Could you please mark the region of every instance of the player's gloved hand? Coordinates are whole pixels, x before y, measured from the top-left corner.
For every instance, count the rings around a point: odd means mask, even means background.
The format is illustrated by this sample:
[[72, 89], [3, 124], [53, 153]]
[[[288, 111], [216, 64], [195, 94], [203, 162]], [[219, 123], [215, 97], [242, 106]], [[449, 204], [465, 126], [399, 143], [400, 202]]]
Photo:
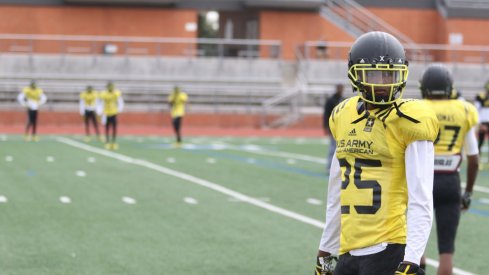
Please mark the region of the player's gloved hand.
[[461, 202], [461, 209], [464, 210], [468, 210], [470, 206], [471, 202], [471, 197], [472, 193], [467, 191], [462, 195]]
[[334, 256], [327, 256], [323, 257], [317, 257], [317, 262], [314, 275], [333, 275], [333, 274], [338, 258]]
[[407, 262], [401, 262], [398, 267], [395, 273], [393, 274], [398, 275], [425, 275], [425, 273], [423, 269], [419, 267], [419, 265], [413, 263]]

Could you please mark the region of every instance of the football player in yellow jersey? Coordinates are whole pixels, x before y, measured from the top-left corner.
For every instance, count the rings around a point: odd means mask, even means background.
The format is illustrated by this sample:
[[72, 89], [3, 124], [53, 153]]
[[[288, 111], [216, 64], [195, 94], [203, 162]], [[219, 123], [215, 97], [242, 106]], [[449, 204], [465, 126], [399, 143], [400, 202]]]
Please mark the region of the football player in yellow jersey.
[[168, 100], [171, 110], [172, 123], [173, 127], [176, 137], [176, 146], [179, 147], [182, 141], [181, 134], [181, 126], [183, 118], [185, 114], [185, 106], [188, 101], [188, 96], [185, 92], [181, 91], [181, 87], [175, 86], [172, 93], [169, 95]]
[[474, 103], [477, 109], [479, 115], [480, 125], [479, 133], [478, 138], [479, 141], [478, 146], [480, 154], [483, 153], [481, 149], [484, 143], [484, 141], [489, 131], [489, 80], [485, 86], [485, 92], [482, 92], [477, 95]]
[[[383, 32], [369, 32], [359, 37], [351, 47], [348, 64], [348, 75], [354, 91], [359, 95], [347, 99], [335, 107], [330, 117], [330, 127], [337, 144], [334, 160], [330, 169], [325, 226], [319, 247], [315, 274], [361, 275], [425, 274], [419, 265], [431, 231], [433, 212], [432, 190], [433, 186], [434, 144], [439, 128], [437, 117], [422, 100], [401, 100], [408, 75], [408, 64], [403, 46], [394, 36]], [[338, 263], [334, 265], [334, 255], [339, 255]]]
[[[38, 141], [37, 130], [38, 112], [39, 106], [43, 105], [47, 100], [47, 98], [42, 89], [38, 87], [36, 81], [32, 81], [28, 87], [23, 88], [22, 92], [18, 95], [17, 99], [19, 103], [23, 106], [27, 108], [28, 119], [26, 124], [24, 138], [27, 141], [31, 140]], [[29, 136], [29, 130], [31, 130], [31, 136]]]
[[[105, 127], [106, 143], [105, 148], [111, 150], [118, 150], [118, 144], [116, 143], [117, 131], [117, 117], [123, 110], [124, 106], [124, 102], [122, 96], [121, 91], [115, 88], [113, 83], [109, 82], [107, 85], [107, 89], [101, 92], [99, 96], [99, 114], [103, 115], [105, 123]], [[110, 135], [110, 130], [112, 130], [112, 135]]]
[[[420, 88], [423, 97], [435, 112], [440, 123], [440, 131], [435, 142], [435, 163], [433, 195], [438, 241], [439, 259], [438, 275], [452, 275], [454, 244], [461, 211], [469, 208], [471, 195], [478, 171], [479, 160], [476, 133], [478, 118], [477, 109], [470, 103], [449, 98], [453, 93], [453, 81], [450, 73], [444, 65], [433, 64], [426, 69], [420, 82]], [[467, 169], [467, 182], [463, 196], [461, 198], [461, 191], [459, 169], [462, 159], [462, 147], [466, 153], [468, 162]]]
[[96, 115], [96, 110], [98, 95], [97, 91], [94, 90], [92, 86], [87, 86], [86, 90], [80, 93], [80, 99], [79, 104], [80, 114], [84, 119], [86, 138], [85, 136], [85, 141], [90, 142], [90, 129], [89, 124], [92, 123], [96, 133], [97, 139], [101, 140], [100, 137]]

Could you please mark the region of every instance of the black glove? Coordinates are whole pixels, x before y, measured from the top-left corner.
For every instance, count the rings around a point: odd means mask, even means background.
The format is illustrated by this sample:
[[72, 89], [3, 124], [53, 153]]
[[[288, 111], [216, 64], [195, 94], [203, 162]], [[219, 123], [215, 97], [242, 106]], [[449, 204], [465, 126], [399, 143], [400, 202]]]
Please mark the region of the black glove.
[[317, 262], [314, 275], [333, 275], [333, 274], [338, 258], [334, 256], [328, 256], [324, 257], [317, 257]]
[[395, 275], [425, 275], [425, 274], [424, 270], [419, 267], [419, 265], [413, 263], [405, 262], [401, 262], [398, 267], [395, 273]]
[[462, 195], [461, 202], [461, 206], [462, 210], [468, 210], [470, 206], [471, 202], [471, 197], [472, 193], [467, 191]]

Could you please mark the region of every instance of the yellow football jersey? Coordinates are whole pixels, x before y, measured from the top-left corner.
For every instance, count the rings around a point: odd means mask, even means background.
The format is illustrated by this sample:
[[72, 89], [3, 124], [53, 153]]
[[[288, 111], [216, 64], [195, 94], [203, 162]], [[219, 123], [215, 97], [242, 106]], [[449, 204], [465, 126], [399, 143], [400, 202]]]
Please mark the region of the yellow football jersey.
[[436, 140], [435, 141], [435, 170], [440, 171], [453, 171], [457, 170], [461, 162], [461, 153], [464, 143], [465, 137], [468, 131], [478, 123], [478, 114], [475, 106], [468, 102], [457, 100], [425, 100], [435, 112], [440, 123], [440, 130]]
[[183, 92], [179, 92], [178, 94], [175, 93], [171, 93], [168, 98], [168, 101], [173, 103], [171, 111], [171, 116], [174, 117], [180, 117], [184, 115], [185, 113], [185, 105], [188, 99], [188, 98], [187, 94]]
[[27, 100], [33, 101], [37, 103], [39, 103], [41, 99], [42, 93], [43, 95], [43, 91], [41, 88], [37, 88], [33, 89], [30, 87], [25, 87], [24, 89], [23, 87], [23, 92]]
[[84, 91], [80, 93], [80, 100], [83, 100], [86, 107], [90, 107], [93, 108], [96, 106], [96, 102], [98, 97], [98, 95], [96, 91], [88, 92], [89, 91]]
[[489, 107], [489, 98], [486, 93], [487, 92], [480, 92], [476, 97], [476, 101], [478, 101], [481, 105], [483, 107]]
[[119, 111], [118, 108], [118, 101], [121, 96], [121, 92], [119, 90], [115, 90], [111, 92], [105, 90], [101, 92], [99, 96], [102, 101], [104, 106], [103, 111], [106, 116], [110, 116], [117, 115]]
[[406, 240], [406, 214], [408, 196], [405, 167], [405, 150], [410, 143], [419, 140], [435, 141], [439, 126], [436, 116], [425, 102], [418, 100], [409, 100], [405, 99], [398, 102], [398, 107], [408, 118], [400, 117], [393, 106], [382, 109], [370, 110], [366, 117], [359, 96], [347, 99], [336, 106], [330, 118], [331, 131], [337, 143], [336, 154], [340, 164], [342, 173], [342, 185], [340, 198], [341, 206], [341, 223], [340, 254], [356, 249], [362, 248], [385, 242], [405, 244]]

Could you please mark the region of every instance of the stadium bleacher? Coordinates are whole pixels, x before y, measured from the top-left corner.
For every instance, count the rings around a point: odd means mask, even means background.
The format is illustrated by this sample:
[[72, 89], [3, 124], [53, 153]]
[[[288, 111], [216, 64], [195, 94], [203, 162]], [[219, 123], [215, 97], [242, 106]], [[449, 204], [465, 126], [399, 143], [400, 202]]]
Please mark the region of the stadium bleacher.
[[443, 16], [449, 18], [489, 18], [489, 13], [488, 15], [489, 7], [489, 2], [482, 0], [436, 0], [436, 4], [438, 9]]
[[65, 57], [64, 62], [55, 56], [38, 56], [32, 57], [33, 63], [31, 67], [27, 58], [23, 57], [2, 55], [1, 59], [3, 64], [0, 80], [0, 90], [2, 91], [4, 104], [8, 104], [13, 102], [18, 91], [32, 79], [36, 79], [46, 92], [50, 98], [48, 105], [51, 109], [64, 109], [71, 108], [77, 104], [78, 93], [88, 85], [93, 85], [98, 89], [103, 89], [108, 80], [114, 81], [119, 88], [123, 90], [130, 109], [142, 111], [165, 108], [166, 97], [174, 85], [179, 85], [193, 96], [193, 102], [197, 104], [210, 105], [221, 102], [236, 105], [259, 104], [264, 98], [273, 96], [283, 91], [282, 71], [276, 62], [264, 60], [255, 60], [251, 62], [246, 60], [233, 60], [201, 59], [189, 60], [185, 58], [167, 58], [157, 61], [153, 58], [143, 57], [132, 57], [128, 64], [125, 57], [99, 58], [96, 65], [91, 64], [91, 57]]

